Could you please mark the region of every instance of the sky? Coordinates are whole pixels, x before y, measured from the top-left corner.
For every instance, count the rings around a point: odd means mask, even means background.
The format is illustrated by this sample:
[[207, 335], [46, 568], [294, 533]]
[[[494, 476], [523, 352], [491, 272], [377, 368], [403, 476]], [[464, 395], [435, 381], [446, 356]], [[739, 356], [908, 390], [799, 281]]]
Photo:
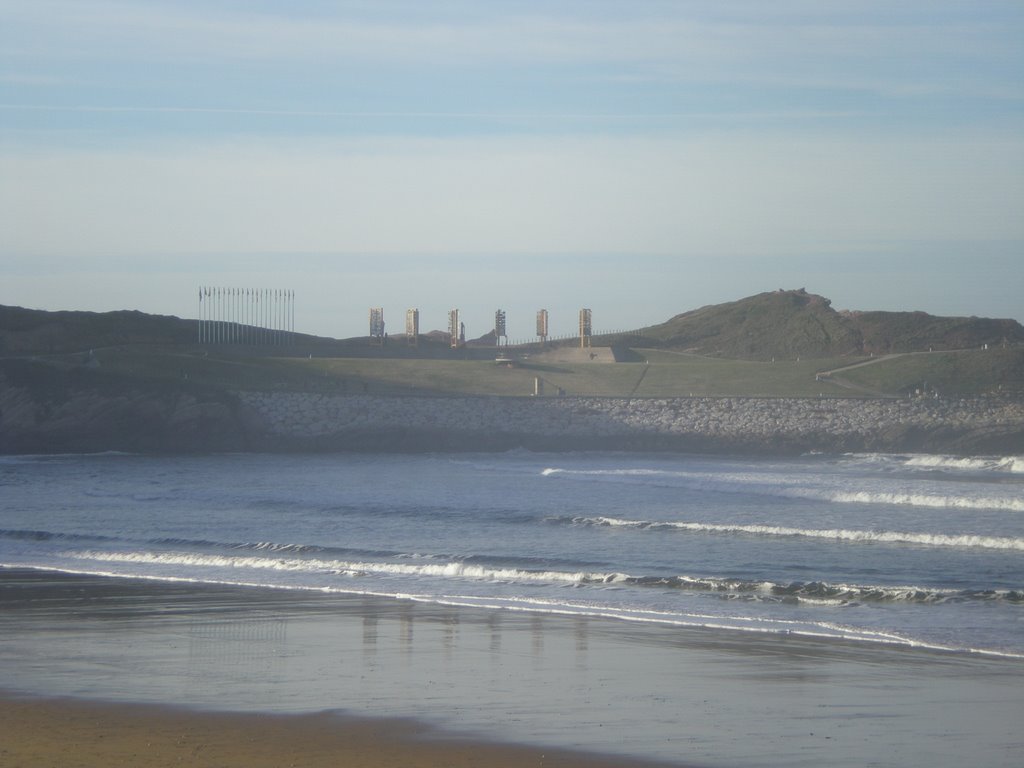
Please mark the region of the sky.
[[552, 336], [575, 332], [579, 308], [591, 308], [595, 333], [660, 323], [681, 312], [780, 288], [802, 288], [829, 298], [836, 309], [923, 310], [934, 314], [1024, 318], [1024, 4], [1018, 0], [807, 0], [691, 2], [684, 0], [350, 0], [0, 0], [0, 305], [99, 311], [127, 309], [197, 318], [200, 286], [293, 290], [296, 331], [339, 337], [367, 335], [369, 307], [382, 307], [389, 332], [402, 332], [406, 308], [419, 308], [421, 330], [446, 329], [448, 309], [459, 308], [469, 339], [493, 329], [495, 309], [505, 309], [510, 339], [532, 339], [537, 309], [548, 308]]

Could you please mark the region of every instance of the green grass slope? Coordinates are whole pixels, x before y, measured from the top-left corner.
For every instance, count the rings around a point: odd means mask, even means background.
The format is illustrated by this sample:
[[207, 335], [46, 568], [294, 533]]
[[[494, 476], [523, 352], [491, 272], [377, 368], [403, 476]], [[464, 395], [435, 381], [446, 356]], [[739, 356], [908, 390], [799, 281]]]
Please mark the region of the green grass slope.
[[851, 312], [842, 314], [861, 335], [863, 352], [878, 354], [940, 350], [980, 349], [986, 344], [991, 347], [1024, 343], [1024, 328], [1014, 320], [970, 317], [940, 317], [921, 312], [875, 312]]
[[[844, 396], [852, 393], [840, 384], [815, 379], [822, 366], [844, 366], [848, 359], [763, 362], [722, 359], [654, 350], [637, 350], [639, 362], [610, 364], [522, 362], [511, 368], [490, 361], [462, 360], [272, 357], [206, 352], [201, 350], [137, 345], [99, 349], [91, 356], [80, 354], [54, 355], [31, 363], [39, 378], [35, 386], [43, 386], [45, 369], [60, 381], [91, 382], [102, 389], [135, 387], [157, 390], [184, 386], [206, 390], [296, 391], [326, 394], [532, 396], [539, 378], [543, 396], [670, 397], [701, 396]], [[29, 361], [0, 360], [0, 376], [11, 366]]]
[[996, 394], [1015, 396], [1024, 395], [1024, 347], [935, 352], [909, 353], [880, 360], [875, 364], [864, 365], [845, 371], [839, 370], [833, 375], [834, 380], [868, 390], [882, 391], [894, 395], [909, 395], [918, 393], [937, 394], [944, 396], [967, 396]]
[[645, 343], [660, 347], [719, 357], [755, 360], [837, 357], [861, 352], [861, 339], [857, 332], [844, 317], [831, 308], [829, 300], [800, 289], [793, 291], [778, 291], [760, 294], [733, 302], [705, 307], [679, 315], [662, 324], [643, 329], [642, 334]]
[[902, 354], [878, 358], [854, 357], [765, 361], [736, 360], [657, 349], [636, 349], [636, 362], [606, 364], [523, 361], [511, 368], [486, 360], [397, 359], [352, 357], [274, 357], [203, 349], [195, 346], [125, 345], [81, 353], [57, 354], [34, 358], [0, 358], [0, 378], [15, 386], [27, 386], [48, 400], [61, 401], [74, 389], [86, 388], [113, 394], [129, 391], [287, 391], [329, 394], [422, 395], [532, 396], [539, 378], [544, 396], [593, 396], [649, 398], [703, 396], [791, 397], [904, 396], [918, 391], [949, 396], [971, 396], [981, 394], [1024, 395], [1024, 348]]
[[726, 358], [753, 360], [823, 358], [904, 352], [974, 349], [1024, 344], [1024, 326], [1013, 320], [970, 317], [940, 317], [921, 312], [834, 311], [828, 299], [799, 289], [758, 294], [733, 302], [709, 306], [679, 315], [664, 323], [643, 329], [633, 338], [614, 338], [612, 342], [635, 344]]

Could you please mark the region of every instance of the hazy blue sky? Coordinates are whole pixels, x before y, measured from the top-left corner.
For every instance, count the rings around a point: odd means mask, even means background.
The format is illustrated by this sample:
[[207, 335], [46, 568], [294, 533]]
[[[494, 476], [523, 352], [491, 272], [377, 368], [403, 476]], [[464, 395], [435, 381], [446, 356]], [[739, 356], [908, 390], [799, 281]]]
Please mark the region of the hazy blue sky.
[[510, 337], [530, 337], [537, 308], [549, 308], [553, 334], [573, 331], [579, 307], [592, 307], [596, 331], [656, 323], [687, 310], [768, 290], [803, 287], [831, 298], [835, 307], [1024, 318], [1024, 2], [975, 0], [676, 2], [645, 0], [559, 2], [248, 0], [0, 0], [0, 303], [48, 309], [134, 309], [195, 317], [199, 285], [295, 289], [298, 330], [338, 336], [366, 334], [368, 307], [383, 305], [389, 330], [400, 331], [406, 307], [420, 307], [422, 329], [445, 328], [447, 309], [459, 307], [471, 338], [492, 328], [495, 308], [507, 310]]

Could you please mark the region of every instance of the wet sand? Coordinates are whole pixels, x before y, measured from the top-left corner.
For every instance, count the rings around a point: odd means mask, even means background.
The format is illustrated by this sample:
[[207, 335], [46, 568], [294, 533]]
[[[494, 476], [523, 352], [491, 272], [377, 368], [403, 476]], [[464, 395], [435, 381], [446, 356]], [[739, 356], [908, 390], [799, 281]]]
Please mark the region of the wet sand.
[[[1024, 663], [1016, 660], [748, 633], [685, 629], [611, 620], [424, 604], [409, 600], [241, 587], [139, 581], [0, 569], [0, 686], [8, 692], [0, 713], [0, 762], [5, 765], [261, 765], [282, 765], [290, 753], [296, 765], [547, 765], [606, 765], [635, 765], [641, 760], [693, 766], [891, 766], [1018, 765], [1024, 746], [1018, 718], [1024, 709]], [[94, 762], [69, 763], [53, 752], [78, 737], [74, 755], [93, 748]], [[128, 755], [161, 738], [150, 764]]]

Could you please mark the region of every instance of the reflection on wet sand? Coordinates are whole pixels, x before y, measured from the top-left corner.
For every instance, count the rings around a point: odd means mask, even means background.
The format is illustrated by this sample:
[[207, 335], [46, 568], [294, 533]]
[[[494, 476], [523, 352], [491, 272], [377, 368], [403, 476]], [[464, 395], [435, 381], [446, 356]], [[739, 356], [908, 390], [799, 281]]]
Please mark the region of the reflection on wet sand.
[[205, 665], [215, 664], [219, 666], [229, 665], [242, 666], [257, 663], [262, 667], [267, 661], [280, 660], [279, 652], [286, 646], [288, 620], [284, 618], [255, 617], [223, 620], [197, 619], [190, 620], [187, 627], [189, 665], [200, 669]]
[[403, 601], [400, 606], [401, 616], [401, 642], [403, 650], [407, 653], [411, 653], [413, 644], [414, 618], [413, 614], [416, 604], [412, 602]]
[[501, 628], [502, 614], [496, 611], [488, 613], [487, 622], [490, 633], [490, 643], [489, 645], [493, 660], [493, 655], [501, 651]]
[[[297, 597], [279, 590], [178, 587], [166, 584], [0, 571], [0, 664], [7, 689], [29, 693], [177, 704], [217, 709], [285, 712], [339, 710], [359, 715], [420, 717], [453, 730], [491, 737], [714, 765], [791, 765], [797, 755], [806, 765], [859, 766], [867, 763], [952, 765], [982, 753], [986, 765], [1013, 765], [1024, 746], [1016, 718], [1024, 708], [1024, 671], [1017, 662], [790, 638], [648, 626], [586, 618], [456, 608], [402, 600], [324, 595]], [[799, 729], [778, 727], [778, 723], [802, 724]]]
[[574, 618], [574, 629], [576, 656], [576, 667], [581, 670], [585, 668], [587, 663], [588, 639], [588, 632], [589, 628], [587, 619], [582, 617]]
[[376, 650], [378, 635], [378, 618], [374, 615], [363, 615], [363, 648], [364, 656], [371, 657], [376, 654]]

